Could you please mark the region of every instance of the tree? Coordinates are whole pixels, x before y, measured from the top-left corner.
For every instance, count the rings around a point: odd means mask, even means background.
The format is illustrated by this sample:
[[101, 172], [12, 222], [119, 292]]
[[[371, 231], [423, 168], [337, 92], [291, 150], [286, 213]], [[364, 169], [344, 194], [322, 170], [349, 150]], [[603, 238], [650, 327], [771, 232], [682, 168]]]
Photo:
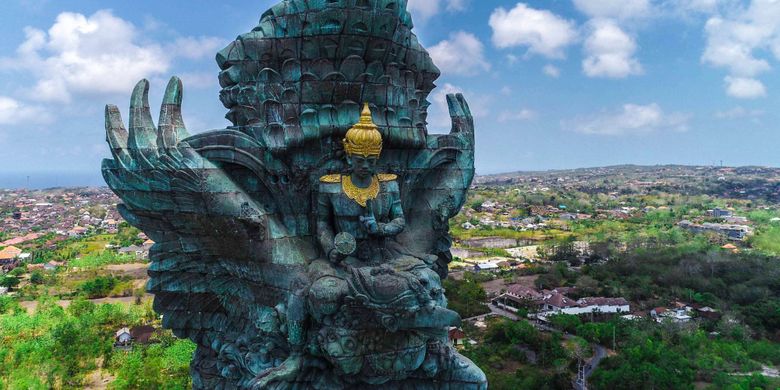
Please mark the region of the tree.
[[6, 287], [10, 290], [12, 290], [17, 286], [18, 286], [20, 282], [18, 278], [14, 276], [6, 276], [1, 279], [0, 280], [0, 286], [5, 287]]
[[44, 284], [45, 282], [45, 276], [43, 272], [39, 270], [36, 270], [31, 273], [30, 278], [30, 282], [37, 285]]
[[695, 372], [692, 361], [662, 342], [656, 340], [648, 339], [643, 343], [639, 343], [625, 350], [615, 357], [607, 358], [591, 378], [591, 383], [595, 389], [692, 389], [695, 376]]
[[484, 304], [487, 300], [487, 294], [480, 284], [476, 281], [470, 278], [463, 280], [458, 280], [446, 279], [443, 284], [449, 303], [449, 307], [460, 314], [464, 318], [468, 318], [484, 314], [489, 312], [489, 308]]
[[540, 289], [553, 289], [561, 286], [562, 282], [562, 278], [555, 273], [544, 274], [539, 276], [535, 281], [535, 286]]
[[551, 324], [556, 328], [569, 333], [574, 333], [577, 329], [582, 323], [579, 317], [575, 315], [562, 314], [558, 314], [549, 317]]
[[26, 273], [26, 271], [27, 271], [25, 266], [21, 266], [13, 269], [9, 272], [8, 271], [8, 275], [18, 277]]
[[599, 292], [599, 282], [593, 278], [586, 275], [582, 275], [577, 279], [576, 283], [577, 293], [581, 296], [596, 296]]

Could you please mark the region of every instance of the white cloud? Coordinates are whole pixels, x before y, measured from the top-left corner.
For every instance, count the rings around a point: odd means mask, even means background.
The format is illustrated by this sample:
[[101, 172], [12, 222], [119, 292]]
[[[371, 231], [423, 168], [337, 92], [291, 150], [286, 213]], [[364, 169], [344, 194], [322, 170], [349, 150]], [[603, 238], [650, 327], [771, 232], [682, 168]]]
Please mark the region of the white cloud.
[[503, 123], [519, 121], [525, 121], [534, 119], [537, 117], [537, 113], [530, 109], [524, 108], [517, 111], [505, 111], [500, 113], [498, 117], [498, 122]]
[[454, 12], [456, 12], [465, 11], [467, 8], [469, 0], [448, 0], [446, 8], [447, 8], [447, 11]]
[[501, 7], [494, 10], [489, 19], [489, 24], [493, 31], [492, 41], [496, 47], [503, 48], [517, 47], [519, 46], [528, 47], [528, 52], [542, 55], [549, 58], [565, 58], [565, 48], [577, 41], [576, 26], [574, 22], [565, 19], [547, 10], [539, 10], [529, 7], [523, 3], [518, 3], [514, 8], [508, 11]]
[[205, 72], [188, 72], [177, 75], [181, 79], [183, 85], [188, 88], [206, 88], [210, 87], [217, 91], [220, 88], [217, 76], [213, 72], [209, 73]]
[[433, 132], [444, 133], [448, 133], [451, 129], [451, 119], [449, 115], [449, 110], [446, 98], [446, 95], [460, 93], [464, 94], [472, 114], [476, 118], [483, 118], [487, 116], [489, 112], [489, 106], [492, 100], [491, 96], [482, 96], [465, 91], [460, 87], [446, 82], [445, 84], [435, 89], [430, 98], [431, 106], [428, 110], [428, 116], [429, 130]]
[[436, 65], [441, 69], [444, 74], [468, 75], [473, 75], [490, 70], [490, 64], [485, 60], [484, 53], [484, 47], [477, 37], [470, 33], [462, 31], [450, 33], [449, 40], [445, 40], [428, 49], [429, 52]]
[[643, 73], [642, 65], [634, 56], [637, 49], [637, 45], [634, 39], [624, 31], [611, 19], [595, 19], [590, 21], [588, 26], [589, 34], [584, 45], [586, 57], [583, 61], [583, 71], [588, 77], [622, 78]]
[[731, 120], [747, 118], [756, 118], [764, 115], [766, 113], [761, 110], [749, 110], [739, 106], [738, 106], [731, 109], [724, 111], [720, 111], [715, 113], [715, 117], [718, 119], [722, 119]]
[[102, 93], [127, 92], [139, 79], [168, 71], [170, 64], [169, 58], [159, 45], [149, 45], [141, 46], [134, 43], [136, 33], [133, 25], [112, 15], [110, 11], [99, 11], [89, 17], [75, 13], [61, 13], [47, 33], [29, 28], [27, 32], [28, 39], [19, 48], [20, 54], [26, 54], [25, 58], [28, 62], [24, 66], [35, 71], [39, 79], [30, 96], [34, 100], [68, 102], [73, 93]]
[[757, 79], [726, 76], [725, 80], [727, 87], [727, 94], [733, 97], [743, 99], [752, 99], [767, 96], [766, 88], [762, 82]]
[[449, 12], [458, 12], [466, 10], [469, 0], [413, 0], [408, 0], [407, 9], [412, 15], [415, 20], [426, 21], [440, 12], [442, 3], [443, 1], [445, 9]]
[[577, 118], [563, 125], [577, 132], [585, 134], [615, 136], [633, 134], [645, 134], [663, 130], [682, 131], [688, 131], [689, 115], [678, 113], [666, 114], [657, 103], [647, 105], [625, 104], [619, 112], [606, 113], [584, 118]]
[[38, 124], [43, 123], [49, 123], [52, 119], [42, 107], [27, 105], [9, 97], [4, 96], [0, 96], [0, 125], [21, 125], [27, 123], [34, 123]]
[[214, 56], [216, 52], [227, 44], [225, 40], [214, 37], [182, 37], [175, 40], [174, 44], [168, 47], [169, 54], [178, 57], [195, 60], [204, 58]]
[[25, 28], [26, 39], [17, 49], [17, 57], [0, 60], [0, 68], [30, 72], [37, 78], [36, 84], [28, 89], [28, 97], [33, 100], [65, 103], [71, 101], [74, 95], [89, 95], [119, 93], [127, 93], [139, 79], [166, 75], [175, 57], [197, 59], [216, 51], [220, 39], [205, 37], [193, 38], [183, 37], [175, 40], [173, 44], [163, 45], [142, 39], [135, 25], [114, 15], [108, 10], [100, 10], [89, 16], [77, 13], [65, 12], [58, 15], [54, 24], [47, 31], [31, 28]]
[[754, 98], [766, 95], [766, 89], [756, 77], [772, 68], [766, 53], [773, 52], [776, 59], [780, 59], [780, 0], [752, 0], [749, 5], [741, 7], [730, 7], [725, 14], [712, 17], [707, 21], [705, 28], [707, 44], [702, 57], [702, 62], [729, 71], [729, 76], [726, 80], [726, 88], [729, 95], [739, 98]]
[[765, 59], [756, 58], [753, 52], [762, 41], [767, 39], [766, 32], [761, 31], [751, 24], [725, 20], [718, 17], [709, 19], [705, 28], [708, 40], [707, 46], [702, 57], [703, 61], [717, 67], [727, 68], [733, 75], [754, 76], [772, 68]]
[[575, 7], [582, 12], [592, 18], [613, 18], [625, 20], [650, 16], [654, 13], [650, 0], [573, 0]]
[[430, 18], [435, 15], [439, 12], [439, 0], [408, 0], [407, 10], [413, 15], [411, 16], [416, 20], [420, 19], [424, 21]]
[[721, 5], [732, 2], [732, 0], [667, 0], [665, 5], [670, 6], [672, 10], [682, 15], [702, 13], [703, 14], [712, 14], [716, 13]]
[[543, 73], [548, 76], [553, 78], [557, 78], [561, 75], [560, 69], [553, 65], [549, 64], [543, 67]]

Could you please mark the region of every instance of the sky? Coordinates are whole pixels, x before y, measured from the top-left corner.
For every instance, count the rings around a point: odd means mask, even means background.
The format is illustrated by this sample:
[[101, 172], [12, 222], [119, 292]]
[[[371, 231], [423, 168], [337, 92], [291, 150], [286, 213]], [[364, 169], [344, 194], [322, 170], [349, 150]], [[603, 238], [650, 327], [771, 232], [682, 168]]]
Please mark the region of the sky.
[[[475, 114], [477, 143], [476, 166], [479, 174], [524, 170], [540, 170], [627, 164], [761, 165], [780, 166], [780, 105], [780, 0], [409, 0], [416, 33], [443, 73], [430, 99], [429, 132], [447, 132], [450, 126], [444, 95], [462, 91]], [[126, 121], [130, 92], [137, 81], [145, 77], [151, 81], [150, 104], [158, 107], [169, 76], [178, 75], [184, 81], [184, 119], [191, 134], [227, 126], [219, 99], [215, 53], [240, 34], [253, 29], [262, 13], [277, 1], [135, 0], [3, 0], [0, 4], [0, 156], [0, 186], [23, 186], [27, 176], [55, 185], [100, 184], [99, 162], [109, 154], [104, 135], [103, 110], [106, 103], [119, 105]]]

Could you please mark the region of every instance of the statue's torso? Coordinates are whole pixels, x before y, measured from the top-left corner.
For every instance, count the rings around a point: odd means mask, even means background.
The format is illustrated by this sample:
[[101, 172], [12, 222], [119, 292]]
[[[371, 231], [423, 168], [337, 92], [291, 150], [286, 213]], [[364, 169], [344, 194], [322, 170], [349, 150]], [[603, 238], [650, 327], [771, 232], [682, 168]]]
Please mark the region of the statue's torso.
[[400, 197], [397, 181], [393, 180], [379, 180], [379, 192], [376, 198], [370, 201], [367, 207], [363, 207], [354, 200], [349, 198], [342, 188], [342, 182], [332, 182], [322, 183], [320, 187], [320, 196], [324, 196], [332, 212], [335, 233], [347, 232], [353, 235], [358, 241], [368, 239], [369, 235], [360, 220], [361, 217], [367, 216], [369, 212], [368, 207], [370, 207], [378, 223], [386, 223], [393, 219], [392, 210], [394, 204], [399, 201]]

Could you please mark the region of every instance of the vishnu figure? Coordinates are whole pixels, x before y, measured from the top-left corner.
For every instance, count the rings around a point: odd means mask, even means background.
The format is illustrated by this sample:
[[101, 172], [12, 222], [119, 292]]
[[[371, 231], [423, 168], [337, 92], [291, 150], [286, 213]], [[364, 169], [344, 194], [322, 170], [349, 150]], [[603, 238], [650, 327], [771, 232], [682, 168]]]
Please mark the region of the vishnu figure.
[[[406, 228], [396, 175], [376, 172], [382, 149], [382, 136], [372, 119], [371, 112], [367, 103], [363, 108], [359, 122], [349, 129], [343, 141], [348, 167], [348, 173], [321, 176], [317, 204], [317, 234], [323, 257], [309, 264], [307, 288], [293, 295], [288, 303], [287, 314], [288, 339], [293, 347], [292, 355], [283, 365], [261, 376], [257, 384], [268, 384], [274, 379], [291, 380], [301, 368], [302, 349], [314, 347], [320, 356], [329, 362], [341, 377], [354, 377], [371, 384], [380, 385], [410, 378], [424, 381], [436, 378], [438, 383], [447, 383], [450, 389], [484, 389], [486, 385], [484, 374], [471, 362], [451, 350], [447, 345], [447, 328], [459, 324], [459, 316], [454, 311], [448, 310], [438, 274], [431, 267], [437, 256], [412, 254], [394, 239]], [[313, 319], [316, 330], [306, 329], [305, 318]]]

